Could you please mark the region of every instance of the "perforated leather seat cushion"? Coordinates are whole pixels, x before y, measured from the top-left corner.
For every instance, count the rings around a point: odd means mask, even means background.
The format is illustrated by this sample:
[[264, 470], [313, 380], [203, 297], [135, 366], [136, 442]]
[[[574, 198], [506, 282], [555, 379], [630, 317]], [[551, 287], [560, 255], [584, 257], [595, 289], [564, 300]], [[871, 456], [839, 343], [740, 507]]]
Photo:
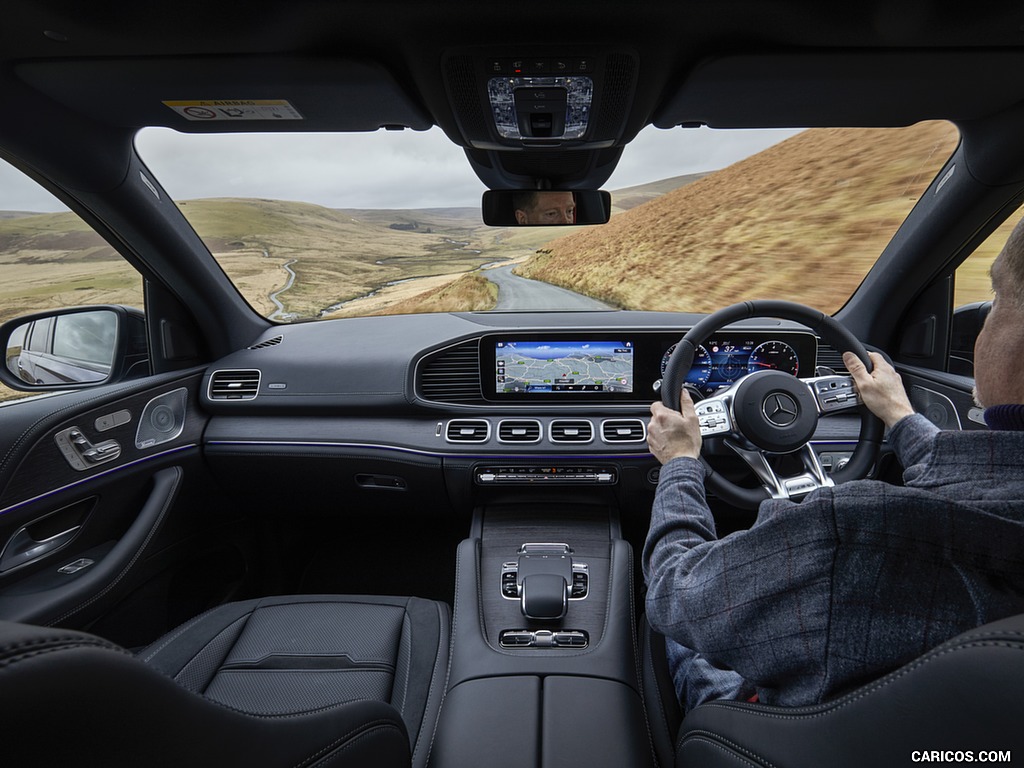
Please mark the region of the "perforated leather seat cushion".
[[277, 716], [325, 710], [355, 700], [378, 700], [398, 708], [409, 732], [411, 748], [416, 749], [427, 720], [432, 731], [447, 665], [449, 614], [446, 605], [415, 598], [306, 596], [273, 598], [226, 604], [181, 626], [139, 654], [140, 659], [194, 693], [233, 709], [259, 716]]

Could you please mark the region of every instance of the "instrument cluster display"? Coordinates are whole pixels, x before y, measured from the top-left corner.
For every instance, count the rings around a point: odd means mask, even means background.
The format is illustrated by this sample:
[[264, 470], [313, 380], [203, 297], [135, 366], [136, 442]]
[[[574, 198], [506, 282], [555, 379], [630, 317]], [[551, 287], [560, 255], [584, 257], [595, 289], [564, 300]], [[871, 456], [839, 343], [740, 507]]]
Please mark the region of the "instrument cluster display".
[[[798, 339], [789, 338], [785, 340], [760, 336], [739, 336], [731, 335], [712, 338], [696, 348], [692, 365], [685, 381], [705, 396], [709, 396], [719, 389], [731, 385], [746, 374], [762, 370], [779, 370], [792, 375], [813, 375], [813, 354], [809, 357], [808, 372], [801, 372], [801, 356], [795, 347], [800, 345]], [[663, 377], [672, 353], [677, 345], [673, 344], [664, 354], [661, 361], [661, 372]]]

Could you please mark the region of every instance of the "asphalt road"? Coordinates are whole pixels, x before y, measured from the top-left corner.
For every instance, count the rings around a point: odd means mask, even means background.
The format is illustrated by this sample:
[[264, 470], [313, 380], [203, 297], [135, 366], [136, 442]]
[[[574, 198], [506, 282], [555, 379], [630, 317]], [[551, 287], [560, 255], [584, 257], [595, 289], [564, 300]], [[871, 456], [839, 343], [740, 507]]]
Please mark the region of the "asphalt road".
[[566, 289], [512, 274], [510, 265], [484, 270], [484, 276], [498, 286], [499, 292], [495, 310], [589, 310], [614, 309], [610, 305]]

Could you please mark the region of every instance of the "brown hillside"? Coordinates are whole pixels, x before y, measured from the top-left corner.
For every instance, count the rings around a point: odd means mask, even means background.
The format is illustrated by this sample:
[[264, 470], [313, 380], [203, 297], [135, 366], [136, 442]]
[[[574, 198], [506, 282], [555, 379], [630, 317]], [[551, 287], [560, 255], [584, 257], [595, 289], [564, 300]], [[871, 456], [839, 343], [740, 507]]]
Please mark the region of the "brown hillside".
[[833, 313], [853, 291], [958, 142], [957, 130], [949, 123], [933, 122], [902, 129], [812, 129], [736, 164], [614, 217], [608, 225], [588, 229], [553, 241], [520, 268], [521, 274], [560, 285], [625, 308], [707, 312], [740, 300], [758, 298], [789, 298]]

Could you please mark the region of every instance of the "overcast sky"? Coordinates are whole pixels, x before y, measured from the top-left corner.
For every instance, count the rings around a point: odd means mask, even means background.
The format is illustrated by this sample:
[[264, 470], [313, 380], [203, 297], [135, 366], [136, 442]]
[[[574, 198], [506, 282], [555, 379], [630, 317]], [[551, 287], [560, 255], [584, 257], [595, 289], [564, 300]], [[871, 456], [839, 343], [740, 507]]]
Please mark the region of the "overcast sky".
[[[140, 154], [172, 197], [183, 200], [205, 197], [260, 197], [311, 202], [333, 208], [400, 208], [478, 206], [484, 185], [475, 177], [462, 150], [451, 143], [439, 129], [417, 132], [330, 135], [320, 134], [289, 135], [257, 134], [202, 135], [180, 134], [168, 129], [145, 129], [136, 139]], [[612, 190], [684, 174], [716, 170], [757, 152], [795, 133], [791, 131], [713, 131], [706, 129], [659, 130], [649, 126], [626, 148], [617, 169], [605, 187]], [[65, 210], [57, 200], [0, 160], [0, 210], [43, 211]]]

